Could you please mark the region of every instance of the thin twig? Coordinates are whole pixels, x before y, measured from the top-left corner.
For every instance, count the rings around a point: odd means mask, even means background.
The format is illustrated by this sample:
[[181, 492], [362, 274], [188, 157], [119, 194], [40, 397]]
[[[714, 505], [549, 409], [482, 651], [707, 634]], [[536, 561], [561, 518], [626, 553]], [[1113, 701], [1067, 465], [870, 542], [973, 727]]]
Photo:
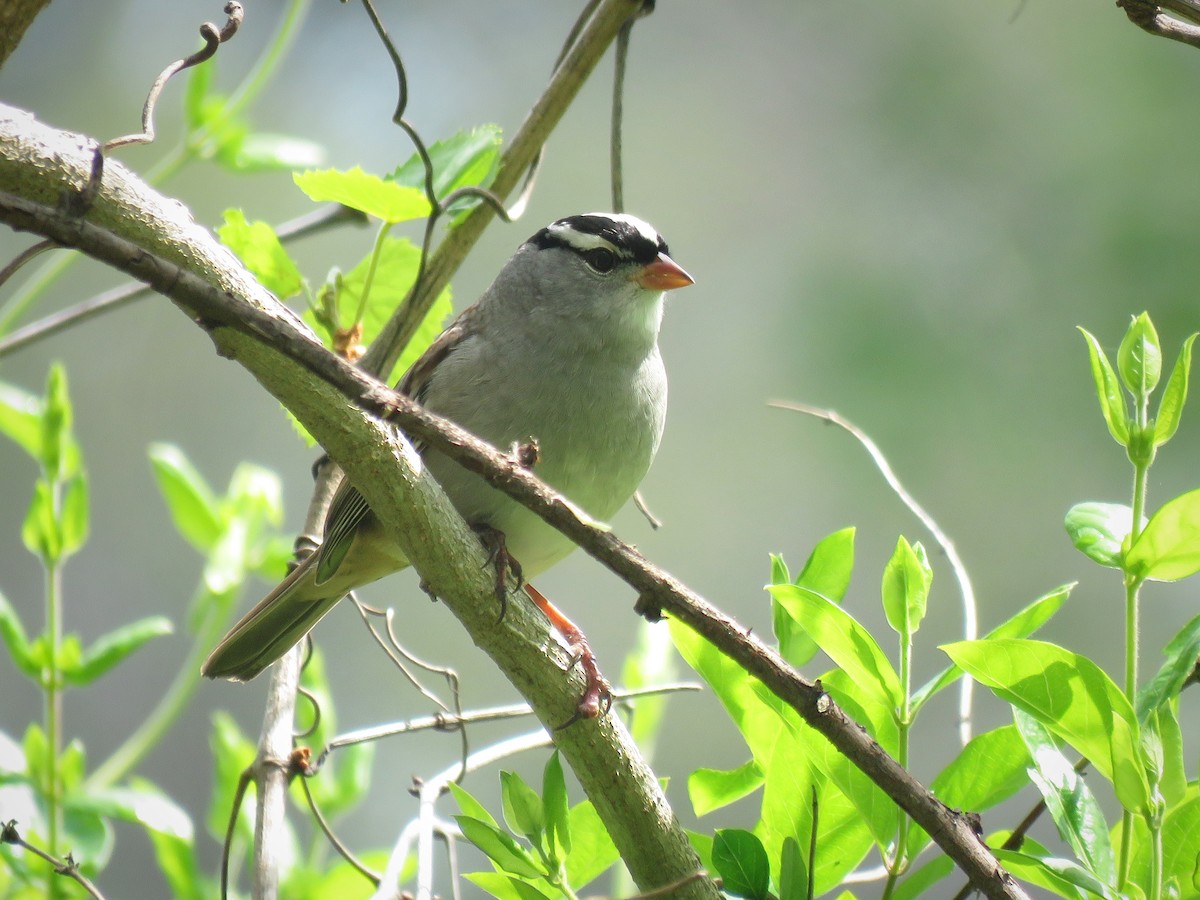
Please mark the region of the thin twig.
[[153, 117], [158, 98], [167, 82], [179, 72], [208, 60], [215, 54], [219, 46], [233, 37], [243, 21], [244, 11], [241, 4], [232, 0], [225, 5], [223, 10], [227, 17], [225, 24], [219, 28], [213, 22], [205, 22], [200, 27], [200, 34], [205, 43], [204, 48], [167, 66], [160, 74], [151, 87], [143, 107], [141, 132], [127, 135], [110, 140], [102, 145], [102, 152], [106, 153], [125, 145], [152, 143], [155, 137]]
[[18, 832], [16, 820], [9, 820], [0, 827], [0, 844], [9, 844], [20, 847], [44, 860], [52, 866], [56, 874], [64, 876], [76, 881], [96, 900], [104, 900], [104, 897], [96, 885], [80, 872], [78, 864], [69, 853], [65, 860], [61, 860], [23, 839]]
[[381, 875], [367, 866], [340, 839], [333, 830], [331, 825], [323, 815], [309, 787], [307, 778], [301, 778], [299, 781], [304, 793], [310, 810], [317, 822], [319, 827], [336, 852], [349, 864], [377, 888], [381, 882]]
[[4, 285], [19, 269], [45, 251], [58, 246], [55, 242], [45, 240], [37, 242], [24, 250], [0, 271], [0, 288]]
[[[824, 420], [841, 428], [857, 439], [866, 450], [892, 490], [928, 531], [946, 556], [961, 593], [964, 621], [964, 640], [974, 640], [978, 635], [978, 618], [976, 598], [967, 570], [953, 542], [933, 518], [901, 483], [877, 444], [860, 428], [834, 411], [791, 401], [770, 401], [769, 406], [799, 412]], [[972, 730], [971, 720], [972, 712], [973, 679], [964, 675], [961, 688], [959, 710], [959, 740], [964, 746], [970, 741]]]
[[[153, 290], [143, 283], [131, 282], [94, 296], [64, 310], [51, 314], [0, 339], [0, 359], [30, 344], [89, 320], [98, 315], [118, 309], [131, 302], [153, 294]], [[343, 224], [366, 224], [367, 220], [363, 213], [338, 204], [331, 204], [283, 223], [274, 230], [283, 244], [316, 234]]]
[[[484, 722], [498, 721], [533, 715], [530, 705], [521, 703], [504, 705], [453, 715], [439, 714], [411, 719], [404, 722], [362, 729], [346, 733], [330, 741], [317, 759], [315, 766], [318, 770], [330, 753], [343, 747], [377, 740], [388, 737], [428, 730], [446, 730]], [[613, 702], [624, 702], [646, 696], [653, 696], [670, 693], [700, 691], [700, 685], [688, 682], [679, 682], [628, 690], [612, 690]]]

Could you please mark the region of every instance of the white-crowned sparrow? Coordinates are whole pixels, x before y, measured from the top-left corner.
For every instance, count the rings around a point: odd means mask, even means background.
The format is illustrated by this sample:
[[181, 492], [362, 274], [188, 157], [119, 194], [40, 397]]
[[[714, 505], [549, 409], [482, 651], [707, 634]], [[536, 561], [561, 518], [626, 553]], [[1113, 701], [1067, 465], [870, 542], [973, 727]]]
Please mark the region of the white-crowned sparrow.
[[[398, 389], [501, 449], [537, 441], [536, 475], [594, 517], [607, 520], [633, 495], [655, 455], [664, 425], [668, 386], [657, 342], [666, 291], [692, 284], [692, 278], [669, 257], [666, 243], [651, 226], [629, 215], [599, 213], [562, 218], [537, 232], [519, 248], [478, 301], [459, 315], [401, 380]], [[249, 680], [291, 648], [348, 592], [409, 565], [402, 550], [387, 538], [357, 489], [344, 480], [330, 505], [323, 543], [230, 631], [202, 665], [204, 676]], [[441, 454], [425, 448], [425, 462], [466, 522], [503, 536], [503, 548], [526, 576], [536, 575], [567, 555], [576, 546], [542, 519]]]

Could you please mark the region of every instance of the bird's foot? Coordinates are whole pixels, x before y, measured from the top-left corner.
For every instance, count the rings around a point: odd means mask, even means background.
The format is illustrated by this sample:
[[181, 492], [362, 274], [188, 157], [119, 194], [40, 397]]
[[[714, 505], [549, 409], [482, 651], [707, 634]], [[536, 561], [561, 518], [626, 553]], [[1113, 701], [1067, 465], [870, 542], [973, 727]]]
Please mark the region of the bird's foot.
[[508, 591], [508, 579], [510, 572], [516, 582], [516, 590], [525, 586], [520, 563], [508, 553], [505, 536], [501, 531], [485, 524], [475, 524], [471, 527], [479, 537], [488, 553], [488, 562], [495, 567], [494, 591], [500, 607], [497, 623], [502, 622], [507, 609]]
[[583, 719], [594, 719], [608, 712], [612, 703], [611, 687], [600, 671], [595, 657], [583, 632], [532, 585], [526, 584], [523, 590], [548, 617], [552, 625], [562, 637], [573, 656], [572, 667], [579, 666], [585, 677], [585, 690], [577, 704], [574, 714], [555, 730], [561, 730]]

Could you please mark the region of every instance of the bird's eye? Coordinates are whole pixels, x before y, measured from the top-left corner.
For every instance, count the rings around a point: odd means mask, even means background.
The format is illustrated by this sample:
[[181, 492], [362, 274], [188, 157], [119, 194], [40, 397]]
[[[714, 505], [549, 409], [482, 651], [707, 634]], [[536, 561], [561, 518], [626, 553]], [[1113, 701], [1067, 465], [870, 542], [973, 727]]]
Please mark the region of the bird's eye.
[[605, 274], [613, 270], [616, 265], [617, 260], [615, 255], [611, 250], [604, 248], [595, 248], [585, 252], [582, 256], [590, 268], [600, 274]]

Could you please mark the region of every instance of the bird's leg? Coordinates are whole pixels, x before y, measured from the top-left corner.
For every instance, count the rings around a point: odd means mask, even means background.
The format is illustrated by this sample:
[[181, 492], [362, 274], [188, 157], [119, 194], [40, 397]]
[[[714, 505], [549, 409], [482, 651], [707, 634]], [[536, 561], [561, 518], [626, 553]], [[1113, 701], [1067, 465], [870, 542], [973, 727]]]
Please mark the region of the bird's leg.
[[516, 582], [516, 589], [520, 589], [524, 584], [520, 563], [508, 553], [504, 533], [484, 523], [476, 523], [471, 526], [480, 539], [488, 553], [488, 562], [495, 567], [495, 580], [494, 589], [500, 608], [498, 623], [503, 620], [507, 608], [508, 586], [508, 577], [511, 573]]
[[581, 719], [595, 718], [608, 711], [612, 704], [611, 687], [600, 671], [597, 662], [585, 636], [580, 629], [531, 584], [524, 584], [524, 591], [548, 618], [553, 626], [563, 638], [574, 657], [574, 665], [580, 665], [586, 680], [585, 690], [577, 705], [575, 714], [559, 728], [564, 728]]

